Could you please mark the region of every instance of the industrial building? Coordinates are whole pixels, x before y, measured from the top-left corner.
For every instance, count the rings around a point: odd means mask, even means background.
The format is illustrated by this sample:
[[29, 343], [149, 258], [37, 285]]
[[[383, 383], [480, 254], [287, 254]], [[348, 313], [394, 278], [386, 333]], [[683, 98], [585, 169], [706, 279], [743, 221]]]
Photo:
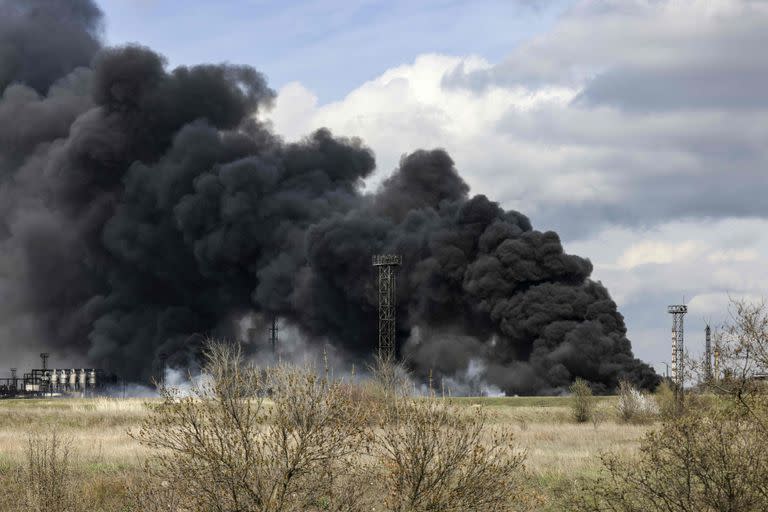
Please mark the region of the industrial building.
[[32, 369], [18, 377], [17, 368], [11, 368], [11, 376], [6, 378], [0, 378], [0, 398], [26, 398], [64, 396], [90, 396], [103, 393], [106, 388], [117, 384], [117, 377], [101, 369], [93, 368], [48, 368], [47, 362], [49, 355], [45, 352], [40, 355], [43, 367]]

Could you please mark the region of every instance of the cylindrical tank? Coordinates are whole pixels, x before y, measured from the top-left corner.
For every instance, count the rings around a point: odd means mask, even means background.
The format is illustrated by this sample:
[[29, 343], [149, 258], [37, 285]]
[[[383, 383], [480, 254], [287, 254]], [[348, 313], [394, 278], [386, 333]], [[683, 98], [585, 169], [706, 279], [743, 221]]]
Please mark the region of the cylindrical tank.
[[88, 374], [88, 378], [89, 386], [93, 388], [97, 387], [96, 386], [96, 371], [93, 369], [91, 369]]
[[57, 388], [58, 386], [58, 370], [54, 369], [51, 374], [51, 387], [53, 388]]
[[68, 377], [67, 372], [65, 369], [61, 369], [59, 375], [59, 382], [62, 389], [66, 389], [68, 382]]
[[86, 370], [85, 369], [81, 369], [79, 373], [79, 383], [81, 390], [84, 390], [86, 386], [87, 378]]
[[72, 369], [69, 373], [69, 383], [71, 388], [75, 390], [77, 383], [77, 374], [76, 369]]

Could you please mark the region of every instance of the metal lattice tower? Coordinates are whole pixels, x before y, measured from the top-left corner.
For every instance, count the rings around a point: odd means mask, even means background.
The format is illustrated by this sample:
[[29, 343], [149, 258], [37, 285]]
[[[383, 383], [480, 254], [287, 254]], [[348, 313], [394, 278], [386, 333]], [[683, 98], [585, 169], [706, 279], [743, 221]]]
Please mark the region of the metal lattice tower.
[[278, 334], [277, 317], [273, 315], [271, 322], [271, 326], [269, 330], [270, 334], [270, 340], [272, 352], [274, 354], [276, 354], [277, 348], [278, 338]]
[[49, 353], [40, 353], [40, 356], [42, 364], [42, 369], [45, 370], [47, 369], [47, 362], [49, 357]]
[[712, 357], [711, 334], [711, 329], [708, 324], [705, 329], [705, 378], [707, 382], [712, 381]]
[[667, 312], [673, 315], [672, 336], [672, 380], [678, 390], [682, 390], [684, 382], [684, 316], [687, 312], [687, 305], [670, 305]]
[[377, 285], [378, 289], [378, 355], [383, 360], [392, 360], [395, 356], [396, 324], [396, 267], [400, 266], [402, 262], [401, 255], [374, 255], [372, 261], [374, 267], [378, 267]]
[[720, 377], [720, 347], [719, 342], [717, 336], [715, 340], [714, 355], [714, 375], [713, 375], [715, 382], [719, 381]]

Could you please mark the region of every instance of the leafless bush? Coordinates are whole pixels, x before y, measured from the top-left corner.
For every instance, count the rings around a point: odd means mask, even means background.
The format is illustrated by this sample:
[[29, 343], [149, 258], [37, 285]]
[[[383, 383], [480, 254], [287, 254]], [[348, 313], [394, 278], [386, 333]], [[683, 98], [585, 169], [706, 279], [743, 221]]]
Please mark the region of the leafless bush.
[[312, 510], [322, 505], [325, 510], [355, 510], [361, 497], [358, 486], [351, 485], [348, 476], [357, 463], [355, 456], [363, 440], [363, 412], [341, 385], [319, 376], [309, 368], [300, 369], [282, 366], [263, 372], [247, 364], [238, 346], [212, 342], [206, 351], [205, 378], [195, 382], [188, 397], [180, 397], [171, 390], [164, 391], [164, 403], [135, 435], [144, 444], [159, 451], [147, 467], [158, 482], [167, 482], [179, 491], [173, 495], [195, 500], [181, 505], [192, 510], [243, 511], [285, 511]]
[[373, 363], [369, 368], [372, 378], [370, 383], [373, 386], [367, 390], [379, 395], [383, 398], [388, 399], [397, 398], [411, 395], [415, 391], [410, 378], [410, 373], [404, 364], [392, 358], [388, 358], [377, 355]]
[[658, 392], [662, 405], [662, 413], [669, 419], [659, 431], [651, 432], [643, 439], [638, 457], [627, 459], [607, 454], [603, 460], [603, 475], [596, 480], [586, 482], [569, 507], [584, 511], [634, 512], [643, 510], [662, 510], [670, 512], [717, 511], [746, 512], [768, 510], [768, 393], [760, 376], [768, 364], [768, 309], [764, 303], [750, 304], [736, 301], [732, 306], [732, 319], [722, 330], [723, 336], [718, 339], [721, 372], [706, 381], [716, 394], [691, 394], [687, 396], [685, 410], [670, 414], [674, 406], [671, 390], [663, 388]]
[[140, 478], [130, 486], [130, 498], [131, 506], [130, 510], [134, 512], [175, 512], [185, 510], [182, 505], [184, 500], [181, 493], [181, 489], [185, 486], [166, 480], [158, 480], [152, 475], [146, 475], [142, 478]]
[[79, 511], [70, 480], [71, 469], [69, 443], [54, 432], [50, 435], [34, 433], [27, 437], [24, 465], [11, 473], [10, 477], [4, 484], [4, 491], [10, 491], [7, 497], [12, 499], [3, 499], [5, 510], [21, 510], [35, 512], [54, 510], [65, 512]]
[[571, 405], [572, 415], [575, 421], [579, 423], [590, 421], [594, 413], [594, 409], [595, 403], [591, 388], [587, 382], [581, 378], [577, 378], [575, 382], [571, 385], [569, 389], [571, 393]]
[[644, 439], [637, 459], [623, 459], [614, 455], [606, 455], [603, 459], [603, 474], [598, 480], [590, 482], [581, 489], [573, 505], [577, 510], [596, 512], [600, 511], [631, 512], [662, 510], [671, 512], [726, 511], [753, 512], [768, 510], [768, 446], [753, 423], [738, 419], [691, 414], [664, 425], [660, 431], [650, 433]]
[[481, 409], [469, 414], [439, 397], [410, 397], [406, 391], [410, 381], [403, 369], [389, 361], [379, 362], [373, 381], [360, 388], [319, 375], [311, 369], [281, 366], [264, 371], [249, 366], [237, 346], [212, 343], [207, 349], [204, 378], [196, 379], [187, 397], [165, 389], [164, 402], [134, 436], [158, 452], [147, 464], [150, 483], [136, 495], [142, 510], [210, 510], [230, 512], [390, 510], [394, 512], [445, 511], [492, 511], [525, 510], [537, 497], [522, 486], [524, 456], [516, 451], [509, 432], [490, 428]]
[[53, 509], [64, 511], [72, 510], [75, 506], [74, 497], [68, 484], [68, 477], [70, 473], [70, 456], [68, 443], [54, 432], [49, 435], [31, 434], [27, 441], [26, 466], [22, 477], [26, 483], [28, 492], [28, 510], [40, 511]]
[[485, 414], [479, 409], [469, 414], [463, 413], [448, 403], [433, 397], [424, 398], [400, 398], [394, 404], [392, 417], [375, 436], [375, 452], [382, 462], [387, 510], [399, 512], [439, 511], [494, 511], [519, 510], [524, 501], [521, 483], [524, 456], [515, 451], [510, 432], [490, 429], [487, 425]]
[[594, 429], [597, 430], [601, 423], [605, 421], [606, 417], [606, 412], [601, 408], [595, 407], [591, 415], [590, 420], [592, 424]]

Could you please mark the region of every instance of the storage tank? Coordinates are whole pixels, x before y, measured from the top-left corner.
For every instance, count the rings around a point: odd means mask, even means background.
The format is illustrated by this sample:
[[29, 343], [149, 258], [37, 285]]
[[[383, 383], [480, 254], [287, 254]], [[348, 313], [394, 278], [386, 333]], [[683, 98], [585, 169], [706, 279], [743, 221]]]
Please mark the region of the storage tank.
[[96, 387], [96, 371], [93, 369], [91, 369], [88, 374], [88, 381], [89, 385], [92, 389]]
[[67, 388], [68, 380], [67, 372], [64, 368], [59, 371], [59, 383], [62, 389], [66, 389]]
[[40, 382], [40, 391], [42, 391], [50, 393], [51, 389], [50, 387], [51, 375], [51, 371], [46, 371], [41, 375]]
[[69, 384], [71, 389], [75, 389], [77, 384], [77, 374], [76, 369], [71, 369], [69, 373]]
[[58, 370], [54, 369], [51, 374], [51, 378], [50, 382], [51, 384], [51, 388], [58, 388], [58, 381], [59, 383], [58, 376]]
[[86, 369], [81, 369], [79, 373], [79, 381], [80, 389], [85, 391], [87, 379]]

